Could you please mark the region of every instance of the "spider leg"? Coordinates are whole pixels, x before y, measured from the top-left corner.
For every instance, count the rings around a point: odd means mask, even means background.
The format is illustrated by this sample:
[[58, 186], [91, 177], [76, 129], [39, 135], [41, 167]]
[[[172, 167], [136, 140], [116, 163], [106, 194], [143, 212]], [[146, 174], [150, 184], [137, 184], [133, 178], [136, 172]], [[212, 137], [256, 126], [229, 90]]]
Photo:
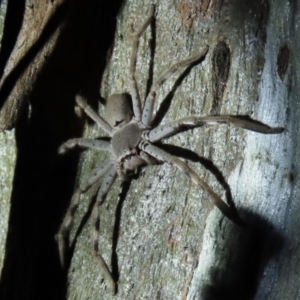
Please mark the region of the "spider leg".
[[80, 95], [76, 95], [75, 99], [76, 99], [77, 104], [82, 108], [89, 117], [93, 120], [105, 131], [111, 136], [112, 134], [112, 127], [96, 112], [87, 104], [87, 100], [82, 96]]
[[58, 152], [59, 154], [63, 154], [70, 149], [71, 149], [77, 146], [88, 148], [97, 149], [97, 150], [110, 151], [110, 142], [103, 140], [99, 140], [83, 138], [73, 138], [75, 139], [70, 139], [59, 147]]
[[100, 208], [104, 201], [107, 194], [117, 177], [117, 171], [115, 167], [112, 167], [107, 173], [104, 178], [98, 193], [96, 201], [93, 207], [92, 214], [92, 221], [94, 225], [94, 228], [92, 236], [93, 248], [93, 253], [102, 270], [103, 276], [110, 282], [112, 286], [113, 292], [115, 292], [115, 286], [116, 284], [108, 267], [102, 256], [99, 252], [99, 238], [100, 232], [99, 234], [100, 224], [100, 213], [99, 215]]
[[160, 141], [168, 137], [175, 135], [179, 132], [184, 130], [189, 129], [200, 127], [206, 125], [227, 124], [257, 132], [265, 134], [275, 134], [280, 133], [285, 129], [281, 127], [271, 127], [267, 125], [257, 121], [247, 118], [243, 118], [236, 116], [225, 115], [223, 116], [207, 116], [201, 117], [193, 116], [187, 117], [165, 124], [159, 126], [155, 128], [150, 131], [145, 131], [144, 135], [143, 137], [152, 142]]
[[202, 50], [193, 56], [184, 60], [181, 61], [174, 64], [165, 72], [161, 75], [157, 81], [153, 84], [147, 97], [145, 101], [145, 104], [143, 109], [142, 122], [144, 125], [149, 126], [152, 120], [153, 112], [154, 101], [156, 96], [156, 93], [160, 86], [162, 86], [167, 79], [176, 72], [179, 68], [186, 67], [190, 65], [200, 59], [204, 58], [208, 51], [208, 46], [205, 46]]
[[59, 256], [61, 264], [64, 268], [65, 264], [65, 257], [66, 251], [68, 247], [67, 245], [68, 241], [67, 241], [72, 224], [74, 216], [79, 204], [81, 194], [85, 192], [105, 174], [112, 168], [113, 164], [111, 161], [106, 161], [102, 164], [101, 164], [85, 182], [81, 184], [72, 197], [70, 206], [69, 207], [61, 225], [59, 231], [57, 235], [57, 239], [59, 252]]
[[130, 61], [129, 73], [130, 85], [130, 91], [132, 98], [133, 110], [136, 121], [140, 121], [141, 119], [141, 102], [137, 84], [135, 76], [135, 72], [137, 59], [138, 46], [140, 37], [144, 32], [151, 22], [154, 16], [154, 5], [150, 5], [150, 12], [149, 16], [142, 26], [141, 27], [138, 32], [135, 33], [133, 39], [132, 51]]
[[159, 160], [173, 165], [183, 172], [198, 186], [208, 193], [213, 203], [227, 218], [237, 223], [241, 224], [242, 222], [236, 212], [234, 208], [227, 205], [212, 189], [203, 179], [201, 179], [199, 175], [195, 172], [184, 162], [176, 157], [171, 155], [163, 150], [145, 141], [143, 141], [139, 144], [139, 148]]

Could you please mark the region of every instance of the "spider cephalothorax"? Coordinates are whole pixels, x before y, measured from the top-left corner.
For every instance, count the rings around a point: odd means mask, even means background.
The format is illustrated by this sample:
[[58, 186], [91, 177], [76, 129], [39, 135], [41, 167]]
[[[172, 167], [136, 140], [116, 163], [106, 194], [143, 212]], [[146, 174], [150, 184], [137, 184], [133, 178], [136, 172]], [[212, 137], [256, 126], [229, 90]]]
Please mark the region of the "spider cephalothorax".
[[133, 113], [129, 102], [130, 100], [126, 94], [114, 94], [107, 99], [106, 110], [106, 117], [112, 127], [111, 144], [111, 150], [112, 154], [119, 165], [120, 174], [124, 175], [129, 171], [133, 171], [145, 163], [138, 153], [138, 146], [141, 140], [142, 126], [138, 122], [133, 119]]
[[139, 31], [135, 34], [134, 39], [129, 71], [131, 100], [126, 94], [115, 94], [109, 97], [106, 102], [106, 119], [103, 118], [90, 107], [83, 96], [76, 95], [76, 102], [111, 138], [110, 142], [106, 140], [78, 138], [69, 140], [60, 147], [59, 152], [63, 153], [68, 149], [77, 146], [96, 149], [110, 152], [110, 157], [91, 173], [91, 177], [81, 184], [72, 197], [71, 204], [60, 228], [58, 235], [59, 253], [62, 264], [64, 264], [64, 256], [66, 249], [67, 241], [74, 214], [77, 208], [81, 194], [86, 192], [88, 188], [101, 179], [102, 183], [92, 210], [92, 218], [95, 225], [93, 233], [93, 253], [103, 268], [104, 275], [115, 285], [114, 280], [98, 249], [99, 229], [99, 207], [104, 201], [107, 193], [118, 176], [125, 179], [128, 173], [135, 172], [141, 167], [153, 164], [169, 163], [188, 175], [194, 183], [208, 193], [212, 201], [222, 212], [225, 216], [238, 223], [239, 219], [235, 210], [224, 202], [186, 163], [177, 157], [161, 149], [159, 142], [184, 130], [200, 127], [206, 124], [229, 124], [265, 134], [273, 134], [282, 132], [283, 128], [272, 128], [259, 122], [235, 116], [190, 116], [152, 128], [153, 108], [157, 90], [166, 80], [180, 68], [189, 66], [193, 63], [204, 59], [208, 50], [207, 45], [195, 55], [187, 59], [174, 64], [154, 82], [142, 108], [135, 77], [136, 59], [138, 43], [139, 38], [150, 23], [154, 15], [154, 9], [152, 5], [150, 15]]

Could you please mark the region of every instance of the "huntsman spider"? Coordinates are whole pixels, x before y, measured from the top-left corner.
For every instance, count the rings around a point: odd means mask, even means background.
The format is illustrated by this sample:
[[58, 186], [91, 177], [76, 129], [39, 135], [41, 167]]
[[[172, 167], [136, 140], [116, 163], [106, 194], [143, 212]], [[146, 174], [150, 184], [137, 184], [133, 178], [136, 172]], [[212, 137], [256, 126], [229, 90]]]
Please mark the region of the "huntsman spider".
[[154, 82], [145, 100], [143, 108], [141, 102], [135, 74], [139, 39], [154, 17], [154, 6], [152, 5], [150, 11], [150, 15], [142, 26], [134, 35], [129, 70], [130, 89], [131, 99], [125, 94], [113, 94], [106, 100], [105, 119], [96, 112], [87, 104], [87, 100], [81, 95], [76, 95], [76, 102], [85, 112], [94, 121], [109, 135], [110, 140], [81, 138], [70, 139], [59, 147], [59, 153], [63, 153], [72, 148], [78, 146], [85, 148], [90, 148], [109, 152], [109, 159], [103, 162], [94, 170], [89, 178], [80, 184], [72, 197], [70, 205], [58, 233], [59, 256], [63, 266], [65, 262], [65, 253], [68, 247], [68, 239], [74, 215], [79, 203], [81, 195], [97, 182], [102, 180], [92, 211], [91, 216], [94, 227], [92, 236], [93, 244], [93, 253], [102, 267], [104, 277], [108, 278], [114, 289], [116, 284], [107, 265], [99, 252], [98, 242], [99, 238], [99, 210], [104, 201], [107, 194], [118, 176], [125, 180], [142, 168], [150, 165], [168, 163], [186, 174], [195, 184], [206, 192], [213, 203], [226, 217], [234, 221], [238, 221], [238, 216], [235, 210], [221, 199], [206, 182], [181, 159], [168, 153], [159, 146], [160, 142], [185, 130], [201, 127], [205, 125], [228, 124], [264, 134], [277, 134], [282, 132], [284, 128], [274, 128], [253, 120], [236, 116], [226, 115], [200, 116], [190, 116], [164, 124], [153, 127], [152, 122], [154, 117], [153, 110], [155, 100], [158, 89], [163, 85], [165, 81], [179, 69], [184, 67], [188, 67], [195, 63], [204, 59], [208, 51], [207, 45], [201, 51], [191, 57], [174, 64]]

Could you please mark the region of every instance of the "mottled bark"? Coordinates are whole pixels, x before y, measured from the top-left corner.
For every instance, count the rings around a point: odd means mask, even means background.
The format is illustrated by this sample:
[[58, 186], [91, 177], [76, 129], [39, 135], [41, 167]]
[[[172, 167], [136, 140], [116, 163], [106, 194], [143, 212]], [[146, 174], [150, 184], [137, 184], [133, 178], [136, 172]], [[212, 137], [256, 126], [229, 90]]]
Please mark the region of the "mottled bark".
[[[57, 297], [75, 299], [224, 299], [224, 295], [233, 299], [297, 299], [299, 292], [299, 194], [298, 165], [299, 115], [297, 95], [300, 75], [299, 38], [299, 0], [286, 3], [282, 1], [156, 1], [156, 20], [141, 38], [138, 54], [136, 75], [142, 100], [155, 79], [173, 63], [188, 57], [208, 44], [209, 51], [204, 61], [176, 75], [159, 90], [155, 110], [161, 107], [155, 124], [164, 116], [163, 122], [190, 115], [228, 114], [249, 116], [272, 126], [284, 126], [286, 131], [279, 135], [264, 135], [226, 126], [209, 127], [188, 131], [167, 140], [166, 144], [177, 145], [171, 150], [190, 160], [189, 165], [203, 177], [223, 199], [232, 200], [247, 226], [241, 227], [227, 220], [210, 202], [208, 196], [192, 184], [185, 175], [167, 165], [148, 167], [126, 187], [118, 201], [120, 181], [118, 180], [108, 195], [101, 214], [99, 245], [104, 258], [118, 281], [118, 293], [113, 297], [110, 289], [92, 255], [91, 235], [92, 225], [89, 221], [90, 205], [97, 190], [96, 186], [84, 195], [75, 218], [71, 237], [70, 266], [66, 275], [59, 271], [58, 257], [53, 237], [58, 228], [75, 186], [89, 175], [92, 169], [106, 157], [97, 151], [86, 151], [79, 160], [78, 177], [75, 181], [78, 152], [74, 151], [59, 158], [55, 151], [61, 141], [81, 134], [82, 120], [72, 112], [75, 93], [82, 89], [94, 104], [95, 95], [101, 83], [100, 94], [106, 99], [111, 93], [129, 92], [128, 70], [132, 44], [131, 32], [139, 27], [147, 17], [149, 1], [127, 0], [117, 14], [119, 6], [109, 8], [81, 6], [82, 24], [74, 16], [60, 48], [70, 47], [67, 52], [53, 53], [53, 66], [49, 66], [32, 95], [32, 114], [28, 127], [16, 128], [18, 152], [10, 222], [14, 227], [14, 233], [8, 236], [6, 248], [11, 250], [3, 269], [0, 284], [0, 294], [13, 295], [10, 289], [18, 287], [19, 295], [8, 299], [34, 299], [42, 295], [32, 291], [38, 285], [46, 298], [48, 289], [57, 289]], [[83, 136], [90, 137], [105, 135], [91, 121], [84, 125]], [[83, 43], [73, 43], [84, 38], [88, 45], [82, 50], [71, 52]], [[11, 256], [22, 250], [18, 263], [11, 263]], [[80, 39], [76, 37], [75, 24], [89, 29], [80, 31]], [[47, 272], [47, 284], [41, 284], [39, 275]], [[22, 186], [20, 176], [26, 177], [27, 189]], [[111, 34], [100, 28], [110, 25]], [[26, 218], [19, 211], [26, 206]], [[29, 136], [32, 146], [24, 145]], [[18, 274], [14, 284], [8, 281]], [[50, 94], [49, 79], [54, 85]], [[99, 104], [99, 112], [103, 115], [103, 107]], [[25, 116], [22, 124], [28, 124]], [[90, 28], [85, 23], [88, 19]]]

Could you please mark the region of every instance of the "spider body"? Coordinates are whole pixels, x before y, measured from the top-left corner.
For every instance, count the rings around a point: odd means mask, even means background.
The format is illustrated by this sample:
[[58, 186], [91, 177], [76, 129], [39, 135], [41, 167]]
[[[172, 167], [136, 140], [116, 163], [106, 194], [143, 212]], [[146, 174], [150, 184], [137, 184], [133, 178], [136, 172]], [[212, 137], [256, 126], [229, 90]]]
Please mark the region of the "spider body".
[[141, 140], [141, 135], [143, 131], [140, 127], [138, 123], [134, 121], [130, 121], [132, 122], [126, 124], [122, 127], [118, 129], [113, 133], [111, 143], [112, 147], [112, 151], [116, 158], [119, 162], [125, 159], [137, 154], [137, 148]]
[[141, 140], [141, 136], [142, 132], [143, 132], [138, 123], [133, 120], [131, 122], [126, 124], [115, 132], [114, 133], [111, 140], [112, 151], [114, 158], [118, 164], [118, 175], [125, 179], [127, 174], [135, 172], [138, 168], [147, 164], [145, 160], [140, 156], [140, 150], [138, 146]]
[[111, 150], [112, 158], [117, 164], [118, 175], [125, 178], [126, 174], [134, 172], [140, 167], [146, 165], [147, 161], [140, 156], [140, 150], [138, 146], [141, 141], [145, 126], [140, 122], [135, 121], [134, 118], [129, 97], [125, 94], [113, 94], [108, 98], [105, 111], [105, 115], [108, 122], [112, 127], [111, 146]]
[[128, 179], [128, 174], [132, 174], [142, 167], [153, 164], [168, 163], [185, 173], [195, 184], [206, 192], [211, 200], [221, 211], [227, 217], [236, 222], [240, 222], [235, 210], [221, 199], [199, 175], [190, 168], [185, 162], [163, 150], [158, 143], [168, 137], [176, 135], [183, 130], [200, 127], [204, 125], [227, 124], [266, 134], [282, 133], [283, 128], [274, 128], [253, 120], [236, 116], [190, 116], [164, 124], [153, 127], [151, 123], [153, 118], [153, 108], [157, 90], [166, 80], [180, 68], [189, 66], [193, 63], [204, 59], [208, 51], [207, 45], [194, 56], [174, 64], [154, 82], [142, 108], [140, 97], [135, 78], [136, 57], [139, 38], [150, 23], [154, 15], [154, 9], [152, 5], [149, 17], [138, 32], [134, 36], [132, 53], [129, 71], [131, 102], [127, 94], [114, 94], [106, 100], [106, 119], [103, 118], [88, 105], [86, 99], [82, 96], [76, 95], [76, 102], [111, 138], [110, 143], [106, 140], [81, 138], [68, 140], [59, 148], [59, 152], [63, 153], [67, 150], [76, 146], [95, 149], [110, 152], [109, 158], [95, 169], [90, 177], [79, 186], [72, 197], [70, 206], [60, 228], [58, 235], [59, 252], [61, 263], [64, 264], [64, 259], [67, 248], [69, 232], [71, 228], [73, 217], [79, 204], [81, 194], [85, 192], [95, 183], [100, 180], [102, 181], [91, 215], [94, 226], [92, 237], [93, 241], [93, 253], [102, 267], [103, 274], [115, 287], [115, 282], [109, 270], [98, 249], [99, 233], [99, 210], [107, 194], [117, 177], [120, 176], [123, 180]]

